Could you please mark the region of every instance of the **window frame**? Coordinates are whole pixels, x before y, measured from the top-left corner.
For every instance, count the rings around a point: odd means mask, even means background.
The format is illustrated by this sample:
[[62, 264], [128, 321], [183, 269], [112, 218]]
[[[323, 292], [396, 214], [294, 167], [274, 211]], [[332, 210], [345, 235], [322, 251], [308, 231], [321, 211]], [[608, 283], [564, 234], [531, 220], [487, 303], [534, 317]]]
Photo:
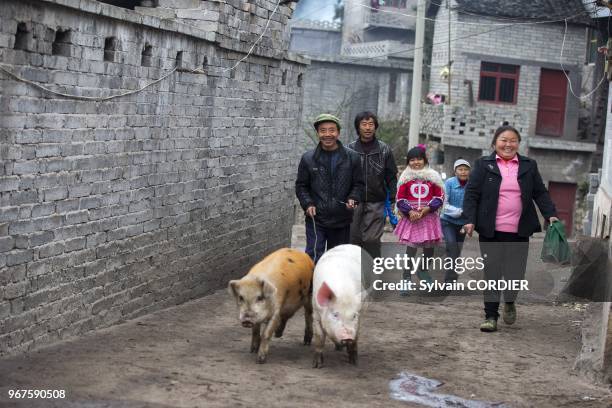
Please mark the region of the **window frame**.
[[[510, 105], [516, 105], [518, 98], [518, 87], [520, 75], [520, 65], [507, 64], [485, 61], [481, 61], [479, 75], [478, 102]], [[514, 81], [513, 102], [500, 101], [500, 91], [501, 79], [513, 79]], [[483, 82], [483, 77], [488, 78], [495, 78], [495, 87], [494, 100], [481, 99], [481, 93]], [[494, 65], [498, 68], [496, 71], [487, 71], [483, 70], [484, 63]], [[502, 67], [516, 67], [516, 73], [508, 73], [502, 72]]]

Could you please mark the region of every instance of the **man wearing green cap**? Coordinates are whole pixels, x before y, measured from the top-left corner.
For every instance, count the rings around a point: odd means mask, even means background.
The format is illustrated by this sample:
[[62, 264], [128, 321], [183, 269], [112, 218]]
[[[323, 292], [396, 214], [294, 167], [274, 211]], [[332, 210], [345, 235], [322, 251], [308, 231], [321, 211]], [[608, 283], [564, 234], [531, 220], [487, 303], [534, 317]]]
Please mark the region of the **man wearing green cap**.
[[316, 263], [326, 250], [338, 245], [349, 243], [350, 231], [350, 226], [353, 216], [353, 210], [361, 200], [364, 187], [359, 157], [356, 153], [346, 149], [338, 139], [341, 127], [339, 119], [332, 114], [321, 114], [314, 120], [314, 126], [319, 138], [319, 145], [314, 149], [304, 153], [300, 161], [296, 183], [296, 194], [302, 208], [305, 212], [306, 236], [306, 251]]

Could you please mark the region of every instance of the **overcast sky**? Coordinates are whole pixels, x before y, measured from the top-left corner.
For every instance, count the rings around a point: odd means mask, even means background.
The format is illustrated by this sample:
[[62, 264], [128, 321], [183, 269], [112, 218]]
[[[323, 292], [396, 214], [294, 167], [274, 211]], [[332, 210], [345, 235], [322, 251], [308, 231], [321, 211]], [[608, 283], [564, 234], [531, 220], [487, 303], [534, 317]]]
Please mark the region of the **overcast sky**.
[[336, 3], [336, 0], [300, 0], [297, 5], [296, 9], [293, 16], [294, 20], [301, 19], [333, 21], [334, 7]]

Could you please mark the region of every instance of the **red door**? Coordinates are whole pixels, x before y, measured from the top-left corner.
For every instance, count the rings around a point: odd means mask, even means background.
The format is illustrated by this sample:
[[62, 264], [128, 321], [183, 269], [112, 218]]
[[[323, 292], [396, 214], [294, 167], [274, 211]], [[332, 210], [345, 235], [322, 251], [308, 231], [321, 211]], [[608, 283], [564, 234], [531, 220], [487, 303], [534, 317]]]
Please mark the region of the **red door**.
[[559, 219], [564, 223], [567, 236], [573, 235], [573, 218], [577, 185], [572, 183], [549, 182], [549, 193], [552, 200], [555, 205]]
[[541, 71], [537, 120], [536, 129], [536, 134], [547, 136], [560, 136], [563, 134], [565, 113], [567, 90], [567, 79], [562, 71], [543, 69]]

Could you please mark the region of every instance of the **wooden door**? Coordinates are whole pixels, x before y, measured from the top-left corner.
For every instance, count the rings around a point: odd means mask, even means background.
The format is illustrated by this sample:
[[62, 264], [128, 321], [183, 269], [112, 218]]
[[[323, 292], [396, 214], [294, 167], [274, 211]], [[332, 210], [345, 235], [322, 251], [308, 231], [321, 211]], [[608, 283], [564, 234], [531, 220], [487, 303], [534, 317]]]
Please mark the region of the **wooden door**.
[[563, 135], [565, 114], [567, 90], [567, 79], [562, 71], [545, 69], [541, 69], [540, 86], [536, 127], [536, 134], [538, 135], [559, 137]]
[[550, 196], [556, 208], [559, 219], [564, 223], [567, 236], [571, 236], [573, 233], [573, 219], [575, 204], [577, 185], [572, 183], [550, 182], [548, 187]]

